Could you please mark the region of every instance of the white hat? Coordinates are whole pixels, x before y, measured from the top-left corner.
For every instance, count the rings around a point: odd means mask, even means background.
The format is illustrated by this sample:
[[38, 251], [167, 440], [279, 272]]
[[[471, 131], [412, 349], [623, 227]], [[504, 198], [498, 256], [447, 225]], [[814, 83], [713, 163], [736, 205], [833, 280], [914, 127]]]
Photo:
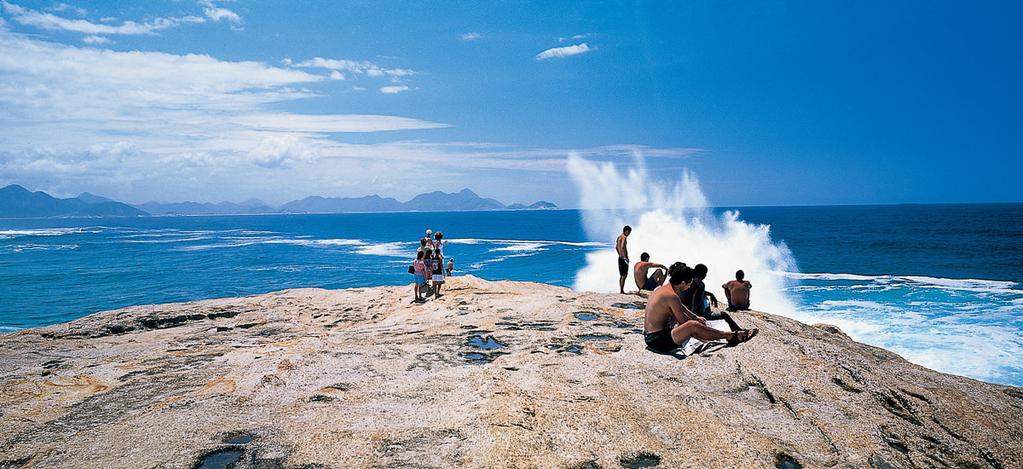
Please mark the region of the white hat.
[[432, 234], [432, 230], [430, 229], [426, 229], [426, 234]]

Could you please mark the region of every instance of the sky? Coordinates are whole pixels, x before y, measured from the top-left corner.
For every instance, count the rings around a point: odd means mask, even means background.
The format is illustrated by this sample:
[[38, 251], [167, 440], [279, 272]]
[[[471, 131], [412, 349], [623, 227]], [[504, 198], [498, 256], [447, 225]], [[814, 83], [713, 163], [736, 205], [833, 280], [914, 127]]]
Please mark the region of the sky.
[[1023, 34], [1018, 26], [1023, 4], [1017, 2], [851, 1], [681, 2], [441, 2], [182, 0], [137, 2], [0, 0], [0, 185], [15, 183], [63, 197], [87, 191], [125, 201], [239, 201], [253, 197], [275, 204], [308, 196], [360, 196], [374, 193], [404, 200], [422, 192], [468, 188], [506, 203], [550, 200], [564, 207], [580, 206], [579, 193], [565, 170], [569, 153], [621, 167], [644, 164], [654, 179], [679, 179], [685, 167], [695, 172], [711, 204], [721, 206], [993, 202], [1022, 202], [1020, 137], [1023, 133]]

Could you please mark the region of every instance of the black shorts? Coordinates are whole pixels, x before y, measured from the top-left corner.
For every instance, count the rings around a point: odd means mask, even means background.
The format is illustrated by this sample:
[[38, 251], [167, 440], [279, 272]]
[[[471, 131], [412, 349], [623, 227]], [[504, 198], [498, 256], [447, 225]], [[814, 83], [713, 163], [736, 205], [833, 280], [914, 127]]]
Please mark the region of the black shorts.
[[680, 347], [672, 340], [671, 329], [664, 329], [657, 332], [644, 333], [645, 342], [648, 347], [660, 353], [668, 353]]
[[642, 290], [653, 291], [659, 286], [654, 278], [652, 276], [647, 278], [647, 279], [644, 283]]
[[619, 256], [618, 261], [618, 268], [620, 276], [624, 277], [628, 275], [629, 266], [627, 260]]

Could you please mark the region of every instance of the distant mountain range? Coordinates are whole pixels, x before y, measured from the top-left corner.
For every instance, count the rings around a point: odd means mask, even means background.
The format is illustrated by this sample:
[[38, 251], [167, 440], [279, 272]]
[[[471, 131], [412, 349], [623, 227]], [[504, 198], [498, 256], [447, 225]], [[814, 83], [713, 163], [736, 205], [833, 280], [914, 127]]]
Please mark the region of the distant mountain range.
[[86, 192], [74, 198], [59, 199], [40, 191], [32, 192], [19, 185], [11, 185], [0, 189], [0, 218], [96, 216], [147, 216], [251, 214], [296, 213], [392, 212], [411, 211], [464, 211], [556, 209], [557, 205], [541, 200], [530, 205], [518, 204], [505, 205], [494, 199], [481, 197], [467, 188], [453, 194], [437, 191], [418, 195], [406, 202], [374, 195], [359, 197], [329, 198], [312, 196], [286, 203], [276, 208], [256, 199], [250, 199], [240, 203], [226, 202], [215, 203], [179, 202], [168, 203], [148, 202], [134, 206]]
[[55, 198], [43, 192], [32, 192], [19, 185], [11, 185], [0, 189], [0, 217], [7, 218], [82, 216], [145, 216], [147, 213], [129, 205], [86, 193], [83, 194], [84, 198], [73, 198], [63, 199]]

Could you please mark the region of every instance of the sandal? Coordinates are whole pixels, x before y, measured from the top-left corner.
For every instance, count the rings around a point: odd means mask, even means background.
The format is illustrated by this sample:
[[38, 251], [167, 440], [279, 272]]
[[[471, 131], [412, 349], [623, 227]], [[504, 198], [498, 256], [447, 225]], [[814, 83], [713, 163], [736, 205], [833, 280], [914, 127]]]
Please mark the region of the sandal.
[[[758, 328], [749, 329], [741, 330], [733, 332], [733, 337], [727, 341], [730, 346], [734, 346], [746, 342], [750, 340], [758, 334], [759, 330]], [[740, 337], [740, 333], [742, 334]]]

